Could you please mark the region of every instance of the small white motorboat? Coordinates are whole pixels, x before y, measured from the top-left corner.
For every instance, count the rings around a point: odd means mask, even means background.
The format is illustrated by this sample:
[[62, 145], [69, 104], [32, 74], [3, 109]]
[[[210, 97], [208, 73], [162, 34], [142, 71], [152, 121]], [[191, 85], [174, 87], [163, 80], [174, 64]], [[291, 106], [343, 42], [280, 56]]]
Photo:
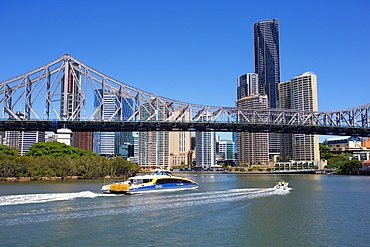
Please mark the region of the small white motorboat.
[[277, 184], [273, 187], [276, 189], [285, 190], [288, 188], [289, 183], [284, 181], [285, 180], [279, 180], [275, 183]]

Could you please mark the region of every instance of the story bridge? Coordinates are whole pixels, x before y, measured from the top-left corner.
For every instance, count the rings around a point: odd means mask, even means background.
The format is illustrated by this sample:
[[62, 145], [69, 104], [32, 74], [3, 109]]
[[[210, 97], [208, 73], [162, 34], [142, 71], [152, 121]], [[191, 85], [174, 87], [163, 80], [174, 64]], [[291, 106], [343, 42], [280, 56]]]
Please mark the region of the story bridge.
[[24, 74], [0, 83], [0, 102], [3, 106], [0, 123], [0, 131], [55, 131], [61, 128], [68, 128], [74, 131], [206, 131], [229, 132], [269, 132], [359, 136], [370, 137], [370, 104], [339, 111], [309, 111], [270, 109], [244, 109], [233, 107], [208, 106], [188, 103], [158, 96], [123, 83], [108, 76], [79, 61], [68, 54], [61, 57], [45, 65]]

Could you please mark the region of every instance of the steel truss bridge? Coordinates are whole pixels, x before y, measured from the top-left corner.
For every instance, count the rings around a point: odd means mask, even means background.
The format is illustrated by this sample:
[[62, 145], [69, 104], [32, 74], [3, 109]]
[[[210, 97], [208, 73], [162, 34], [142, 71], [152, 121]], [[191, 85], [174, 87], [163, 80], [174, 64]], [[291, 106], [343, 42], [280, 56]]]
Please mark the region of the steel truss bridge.
[[309, 111], [270, 109], [243, 109], [232, 107], [225, 107], [209, 106], [187, 103], [158, 96], [135, 88], [112, 78], [94, 69], [69, 55], [69, 53], [43, 66], [24, 74], [0, 83], [0, 103], [3, 107], [0, 123], [0, 131], [55, 131], [61, 128], [68, 128], [74, 131], [206, 131], [229, 132], [272, 132], [335, 135], [370, 136], [370, 104], [339, 111]]

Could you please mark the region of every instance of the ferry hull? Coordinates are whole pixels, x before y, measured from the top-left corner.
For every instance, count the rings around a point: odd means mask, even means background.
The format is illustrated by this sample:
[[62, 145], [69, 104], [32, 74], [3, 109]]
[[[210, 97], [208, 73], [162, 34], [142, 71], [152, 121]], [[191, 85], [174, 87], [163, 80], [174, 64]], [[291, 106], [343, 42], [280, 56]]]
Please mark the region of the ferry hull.
[[157, 171], [150, 175], [146, 175], [131, 177], [125, 182], [116, 182], [108, 185], [104, 185], [101, 189], [104, 193], [127, 194], [135, 194], [150, 193], [167, 192], [174, 191], [191, 190], [198, 189], [198, 183], [195, 182], [189, 179], [175, 176], [168, 171]]
[[153, 193], [170, 192], [175, 191], [194, 190], [198, 189], [198, 185], [186, 185], [182, 186], [178, 186], [172, 187], [171, 186], [165, 187], [157, 187], [141, 188], [121, 189], [117, 186], [114, 186], [110, 188], [108, 187], [102, 189], [103, 193], [120, 194], [130, 194], [130, 195], [134, 194]]

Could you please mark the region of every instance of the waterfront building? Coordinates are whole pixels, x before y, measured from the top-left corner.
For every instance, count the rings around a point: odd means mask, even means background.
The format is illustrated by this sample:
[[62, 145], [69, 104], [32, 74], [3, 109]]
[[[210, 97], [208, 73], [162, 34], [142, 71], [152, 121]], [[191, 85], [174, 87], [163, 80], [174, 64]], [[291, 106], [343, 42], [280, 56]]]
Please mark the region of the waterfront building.
[[[280, 109], [290, 109], [308, 111], [318, 111], [317, 86], [317, 79], [316, 75], [310, 72], [306, 72], [291, 79], [285, 82], [280, 83], [278, 87], [280, 100], [279, 100]], [[281, 156], [288, 160], [292, 159], [306, 161], [319, 161], [320, 159], [318, 135], [294, 134], [281, 134]]]
[[[253, 132], [237, 132], [237, 162], [243, 164], [265, 164], [269, 162], [269, 133]], [[239, 108], [262, 109], [268, 109], [268, 99], [267, 95], [250, 95], [240, 99], [236, 101], [236, 106]]]
[[318, 169], [320, 164], [320, 161], [301, 161], [289, 160], [291, 161], [281, 162], [275, 162], [274, 165], [274, 170], [309, 170]]
[[354, 151], [353, 154], [353, 159], [356, 159], [360, 161], [365, 161], [370, 160], [370, 150], [365, 150], [367, 151]]
[[[254, 59], [255, 73], [258, 74], [259, 86], [259, 94], [266, 95], [268, 96], [269, 108], [276, 108], [279, 106], [278, 101], [278, 85], [280, 82], [280, 59], [279, 36], [279, 23], [278, 19], [273, 19], [271, 20], [266, 20], [260, 21], [254, 24]], [[271, 160], [275, 156], [279, 155], [280, 151], [280, 135], [277, 133], [271, 133], [269, 136], [269, 155]]]
[[330, 148], [330, 152], [337, 153], [347, 152], [351, 152], [364, 150], [367, 148], [362, 146], [363, 142], [363, 138], [359, 137], [354, 137], [346, 136], [344, 137], [336, 137], [330, 138], [325, 141], [326, 145]]

